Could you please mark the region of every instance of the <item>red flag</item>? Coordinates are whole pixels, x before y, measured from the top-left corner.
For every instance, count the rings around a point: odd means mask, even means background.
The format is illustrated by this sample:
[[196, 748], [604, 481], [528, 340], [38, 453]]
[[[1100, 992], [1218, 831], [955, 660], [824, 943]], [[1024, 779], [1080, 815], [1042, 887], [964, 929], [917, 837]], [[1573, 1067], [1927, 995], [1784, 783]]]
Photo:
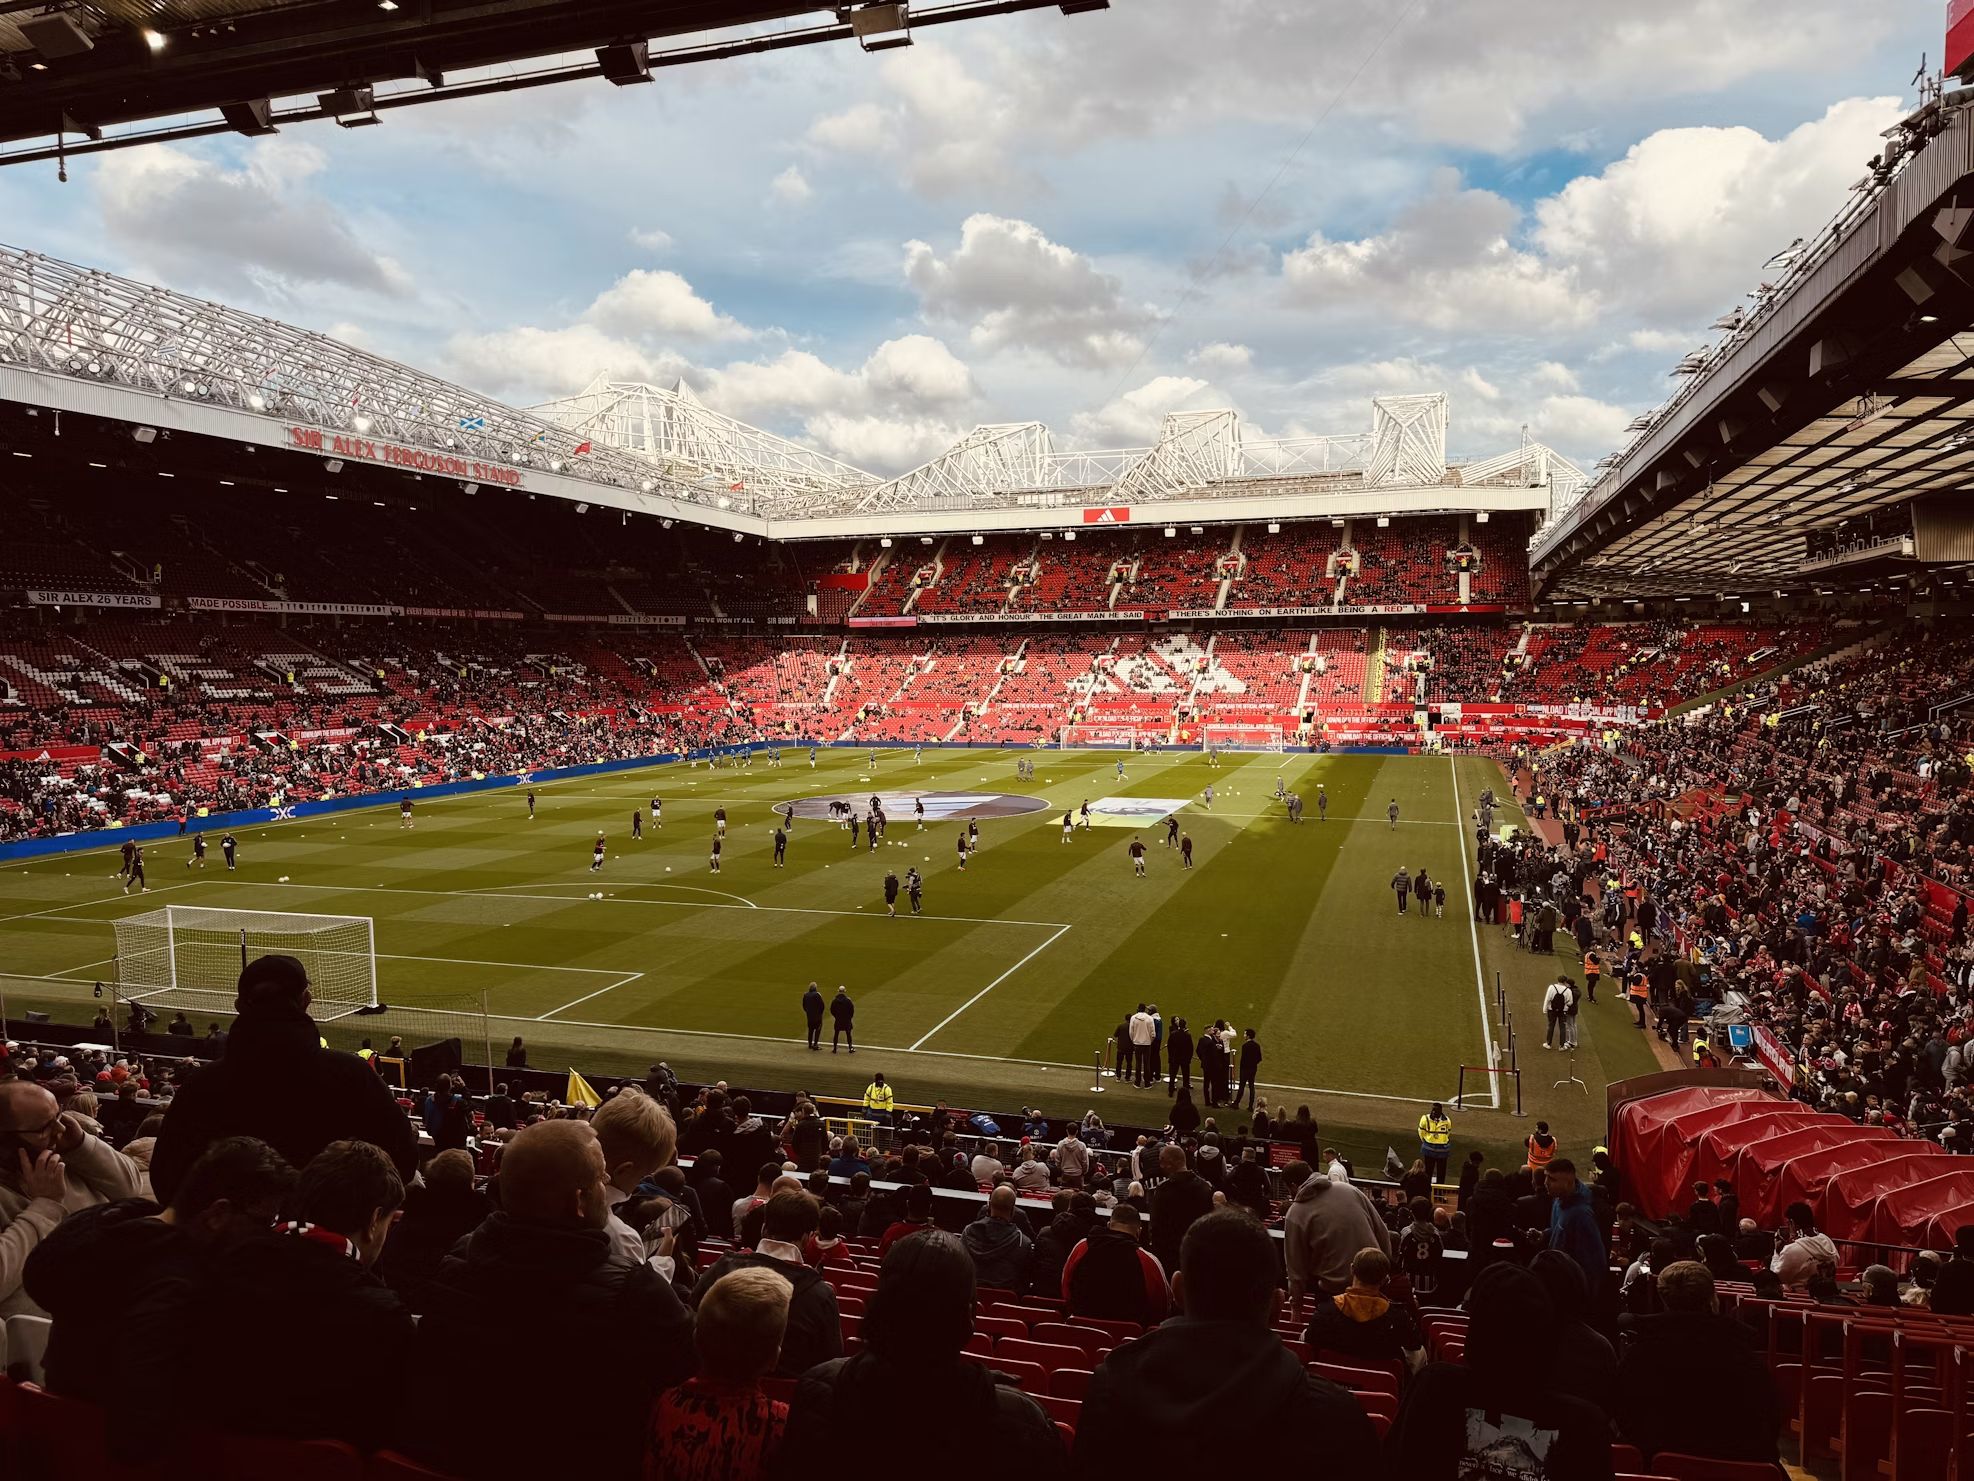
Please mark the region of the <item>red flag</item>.
[[586, 454], [592, 451], [592, 442], [586, 440], [576, 446], [573, 450], [573, 455], [581, 455]]

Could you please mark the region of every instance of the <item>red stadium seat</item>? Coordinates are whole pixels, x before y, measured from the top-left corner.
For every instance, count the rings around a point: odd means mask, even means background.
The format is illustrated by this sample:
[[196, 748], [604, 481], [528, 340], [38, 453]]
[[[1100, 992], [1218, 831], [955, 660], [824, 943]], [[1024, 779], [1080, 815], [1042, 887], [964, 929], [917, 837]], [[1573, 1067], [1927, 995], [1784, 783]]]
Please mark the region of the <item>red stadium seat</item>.
[[1072, 1424], [1062, 1421], [1056, 1421], [1056, 1428], [1062, 1440], [1063, 1445], [1066, 1452], [1073, 1452], [1075, 1437], [1075, 1429]]
[[341, 1442], [327, 1440], [297, 1441], [266, 1437], [226, 1435], [214, 1441], [213, 1469], [207, 1473], [223, 1481], [263, 1481], [269, 1477], [280, 1477], [284, 1481], [361, 1481], [365, 1474], [365, 1459], [355, 1448]]
[[1625, 1443], [1613, 1442], [1611, 1449], [1611, 1461], [1614, 1472], [1638, 1473], [1644, 1470], [1644, 1460], [1641, 1452], [1634, 1446]]
[[1084, 1360], [1084, 1352], [1080, 1347], [1062, 1344], [1056, 1344], [1013, 1338], [1001, 1338], [996, 1341], [993, 1349], [996, 1357], [1036, 1363], [1047, 1373], [1065, 1367], [1079, 1367]]
[[966, 1354], [975, 1355], [989, 1359], [995, 1351], [995, 1340], [985, 1334], [976, 1332], [969, 1337], [963, 1349]]
[[69, 1475], [112, 1478], [116, 1481], [134, 1481], [150, 1472], [149, 1466], [123, 1466], [112, 1462], [107, 1451], [107, 1418], [98, 1406], [52, 1394], [31, 1381], [13, 1385], [11, 1403], [13, 1436], [12, 1457], [18, 1475], [26, 1476]]
[[1028, 1325], [1020, 1320], [997, 1315], [981, 1314], [974, 1318], [973, 1329], [977, 1333], [997, 1339], [1003, 1337], [1026, 1337], [1030, 1334]]
[[1110, 1334], [1090, 1325], [1080, 1323], [1045, 1322], [1036, 1324], [1027, 1335], [1034, 1341], [1079, 1346], [1090, 1360], [1089, 1366], [1095, 1367], [1097, 1353], [1107, 1350], [1114, 1345], [1114, 1339]]
[[1090, 1381], [1093, 1375], [1092, 1370], [1069, 1368], [1058, 1368], [1049, 1375], [1049, 1390], [1051, 1394], [1080, 1401], [1086, 1397]]
[[1067, 1423], [1073, 1426], [1078, 1422], [1082, 1405], [1080, 1400], [1070, 1399], [1050, 1394], [1030, 1394], [1052, 1420]]
[[1109, 1334], [1114, 1343], [1141, 1335], [1145, 1329], [1141, 1324], [1132, 1321], [1112, 1320], [1072, 1314], [1068, 1320], [1077, 1325], [1092, 1327]]
[[1307, 1365], [1310, 1372], [1350, 1390], [1387, 1393], [1395, 1399], [1400, 1391], [1399, 1381], [1383, 1369], [1356, 1367], [1316, 1360]]
[[1382, 1414], [1395, 1419], [1399, 1402], [1396, 1396], [1380, 1392], [1360, 1391], [1352, 1391], [1351, 1396], [1367, 1414]]
[[1654, 1472], [1675, 1481], [1787, 1481], [1787, 1473], [1778, 1465], [1769, 1463], [1725, 1461], [1661, 1451], [1652, 1461]]
[[999, 1372], [1013, 1380], [1017, 1386], [1032, 1393], [1049, 1393], [1048, 1376], [1040, 1365], [1026, 1361], [1001, 1358], [997, 1355], [963, 1351], [962, 1359]]

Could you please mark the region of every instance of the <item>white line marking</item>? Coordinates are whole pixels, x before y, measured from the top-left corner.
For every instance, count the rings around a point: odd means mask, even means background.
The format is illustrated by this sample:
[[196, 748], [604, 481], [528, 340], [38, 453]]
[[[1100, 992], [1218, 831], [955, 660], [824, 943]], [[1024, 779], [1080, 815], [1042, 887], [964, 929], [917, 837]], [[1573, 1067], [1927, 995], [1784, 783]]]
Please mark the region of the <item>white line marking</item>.
[[474, 959], [378, 953], [379, 960], [400, 960], [435, 963], [485, 966], [536, 971], [549, 971], [609, 976], [619, 974], [620, 968], [594, 968]]
[[[751, 909], [763, 908], [748, 898], [728, 892], [680, 884], [633, 882], [618, 882], [613, 887], [620, 889], [666, 889], [718, 896], [725, 899], [736, 901], [741, 905]], [[532, 883], [486, 887], [481, 893], [496, 893], [504, 891], [565, 888], [576, 882], [560, 881], [547, 881]], [[658, 903], [694, 903], [690, 902], [653, 902]]]
[[542, 1022], [552, 1020], [555, 1015], [635, 981], [642, 979], [645, 974], [641, 972], [632, 972], [593, 992], [541, 1015], [533, 1021]]
[[[383, 893], [491, 900], [535, 900], [558, 903], [583, 903], [584, 897], [557, 895], [500, 894], [489, 891], [448, 891], [392, 886], [326, 885], [256, 881], [233, 881], [228, 883], [259, 889], [280, 889], [362, 894]], [[868, 911], [776, 906], [724, 905], [713, 902], [610, 898], [598, 903], [713, 910], [756, 910], [772, 913], [792, 913], [868, 919], [885, 919]], [[928, 914], [920, 918], [967, 924], [1007, 925], [1049, 929], [1066, 928], [1069, 923], [1017, 919], [952, 916]], [[570, 881], [572, 888], [580, 882]]]
[[[161, 886], [147, 891], [141, 895], [130, 895], [120, 892], [118, 896], [105, 897], [48, 908], [38, 911], [0, 917], [0, 924], [15, 921], [55, 917], [70, 911], [119, 900], [140, 901], [148, 896], [186, 888], [207, 882], [202, 880], [191, 880], [169, 886]], [[96, 923], [109, 923], [105, 920]]]
[[[1487, 1066], [1492, 1071], [1499, 1068], [1495, 1043], [1492, 1036], [1478, 933], [1478, 922], [1474, 917], [1472, 876], [1463, 838], [1457, 841], [1465, 884], [1464, 908], [1469, 917], [1477, 995], [1483, 1029]], [[1448, 756], [1456, 813], [1455, 826], [1461, 826], [1465, 816], [1461, 798], [1455, 757]], [[1498, 1110], [1502, 1101], [1498, 1074], [1489, 1073], [1490, 1107]]]
[[1031, 960], [1056, 942], [1071, 926], [1064, 924], [1046, 940], [1039, 944], [936, 1025], [912, 1045], [909, 1052], [917, 1052], [924, 1043], [947, 1026]]

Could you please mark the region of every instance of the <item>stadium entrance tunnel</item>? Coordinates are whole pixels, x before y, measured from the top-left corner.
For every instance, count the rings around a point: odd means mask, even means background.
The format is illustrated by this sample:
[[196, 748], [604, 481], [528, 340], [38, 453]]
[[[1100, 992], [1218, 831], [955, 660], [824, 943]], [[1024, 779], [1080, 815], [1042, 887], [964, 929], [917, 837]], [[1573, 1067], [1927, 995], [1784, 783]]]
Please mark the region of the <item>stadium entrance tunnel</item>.
[[874, 792], [847, 793], [780, 800], [772, 805], [774, 813], [785, 816], [792, 806], [794, 818], [824, 821], [843, 821], [853, 815], [860, 819], [867, 813], [871, 796], [877, 797], [889, 823], [909, 822], [915, 820], [914, 803], [922, 798], [927, 821], [1009, 818], [1050, 810], [1051, 804], [1045, 799], [1022, 795], [986, 792], [949, 792], [879, 789]]

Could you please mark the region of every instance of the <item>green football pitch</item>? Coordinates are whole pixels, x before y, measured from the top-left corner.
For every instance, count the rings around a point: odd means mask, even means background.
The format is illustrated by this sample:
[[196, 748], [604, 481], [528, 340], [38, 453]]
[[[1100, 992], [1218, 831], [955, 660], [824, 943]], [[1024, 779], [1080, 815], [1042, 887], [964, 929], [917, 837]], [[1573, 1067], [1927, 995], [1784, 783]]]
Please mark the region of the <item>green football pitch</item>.
[[[1121, 1019], [1142, 1000], [1199, 1028], [1218, 1018], [1259, 1031], [1269, 1101], [1313, 1107], [1331, 1139], [1360, 1159], [1414, 1150], [1410, 1130], [1426, 1102], [1452, 1100], [1461, 1067], [1508, 1061], [1496, 977], [1518, 1029], [1524, 1120], [1515, 1119], [1513, 1086], [1470, 1074], [1458, 1144], [1508, 1154], [1541, 1116], [1580, 1154], [1602, 1135], [1604, 1083], [1657, 1067], [1625, 1008], [1607, 997], [1587, 1007], [1574, 1087], [1563, 1055], [1541, 1051], [1540, 987], [1576, 957], [1534, 958], [1471, 918], [1466, 816], [1483, 786], [1508, 793], [1493, 762], [1470, 758], [1224, 754], [1037, 753], [1035, 779], [1018, 781], [1015, 751], [881, 749], [874, 772], [866, 750], [788, 751], [780, 768], [670, 765], [539, 785], [531, 821], [522, 787], [420, 803], [409, 831], [389, 806], [242, 830], [239, 871], [228, 875], [214, 843], [204, 871], [186, 869], [189, 839], [147, 847], [151, 891], [141, 899], [118, 892], [114, 848], [13, 866], [0, 880], [0, 970], [10, 1016], [37, 1007], [70, 1019], [88, 1009], [95, 980], [115, 980], [113, 919], [169, 904], [372, 917], [384, 1019], [342, 1021], [330, 1032], [444, 1036], [526, 1038], [534, 1067], [628, 1074], [662, 1057], [684, 1076], [852, 1095], [880, 1068], [906, 1101], [1042, 1107], [1062, 1116], [1096, 1105], [1108, 1121], [1162, 1123], [1167, 1096], [1094, 1077], [1093, 1063]], [[856, 1005], [856, 1057], [806, 1050], [799, 998], [808, 981], [848, 987]], [[1446, 882], [1445, 917], [1398, 916], [1389, 880], [1400, 866]], [[886, 799], [888, 830], [874, 852], [821, 814], [836, 796], [865, 807], [873, 791]], [[923, 914], [886, 918], [883, 876], [915, 866], [924, 875]], [[785, 868], [771, 862], [776, 805], [796, 802]], [[1194, 842], [1195, 867], [1186, 871], [1159, 822], [1172, 810]], [[1089, 799], [1096, 824], [1062, 841], [1061, 814]], [[729, 815], [721, 873], [708, 869], [715, 810]], [[961, 868], [956, 843], [968, 814], [979, 817], [980, 845]], [[1273, 798], [1278, 778], [1308, 804], [1299, 826]], [[1136, 878], [1127, 851], [1134, 836], [1147, 844], [1147, 875]], [[608, 837], [604, 870], [588, 867], [597, 833]], [[911, 807], [920, 792], [930, 814], [921, 832]], [[646, 811], [643, 839], [631, 839], [632, 810]], [[1326, 822], [1314, 806], [1319, 782], [1330, 798]]]

